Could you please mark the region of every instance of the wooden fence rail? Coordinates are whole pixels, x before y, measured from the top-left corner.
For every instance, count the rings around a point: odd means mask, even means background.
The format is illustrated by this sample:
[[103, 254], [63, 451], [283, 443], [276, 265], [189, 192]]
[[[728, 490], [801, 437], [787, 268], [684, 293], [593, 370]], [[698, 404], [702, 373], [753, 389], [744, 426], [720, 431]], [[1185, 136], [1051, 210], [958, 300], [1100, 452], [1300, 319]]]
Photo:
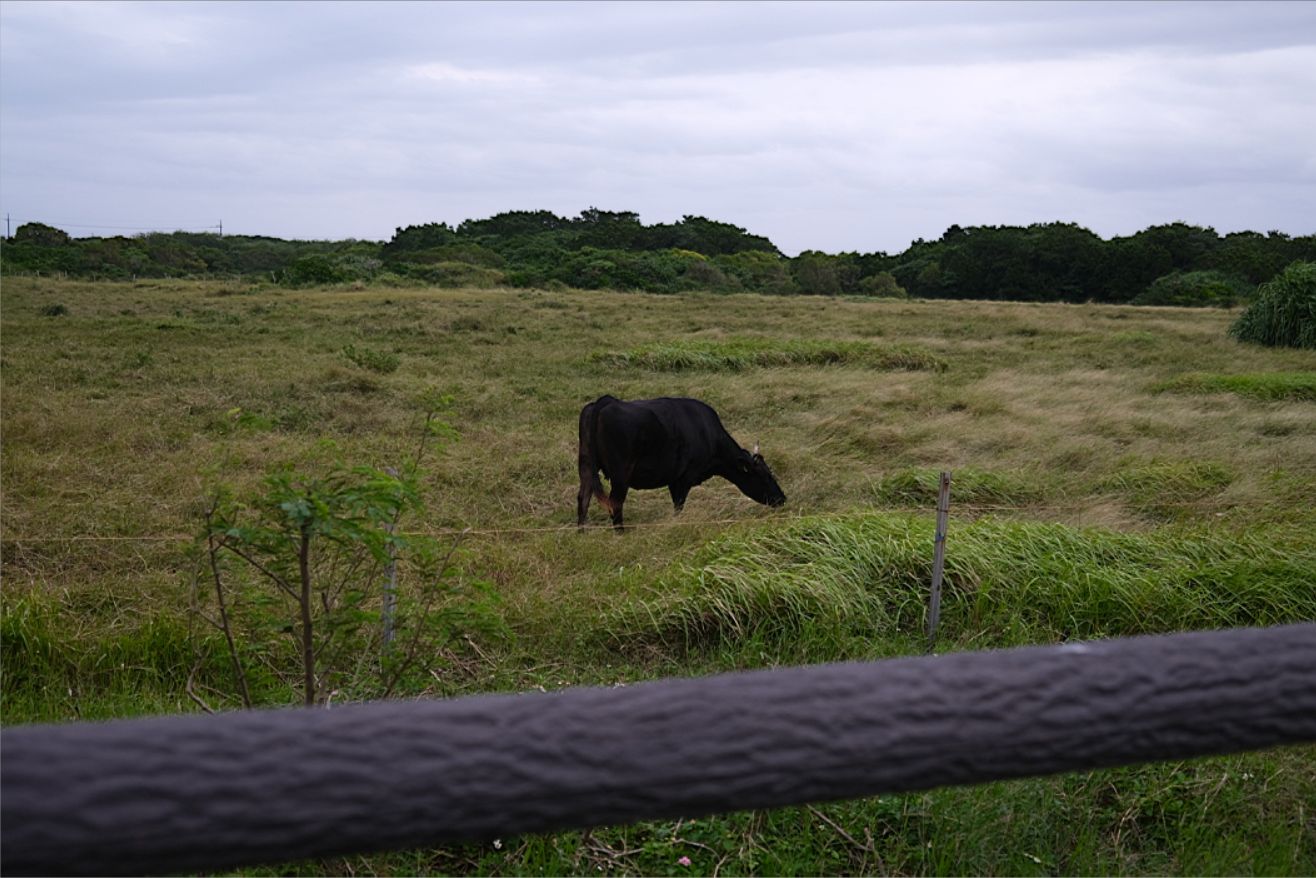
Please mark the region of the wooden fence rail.
[[614, 688], [298, 709], [6, 728], [0, 732], [0, 868], [6, 875], [175, 873], [514, 835], [519, 833], [786, 805], [1316, 741], [1316, 623], [1271, 628], [1225, 630], [666, 680]]

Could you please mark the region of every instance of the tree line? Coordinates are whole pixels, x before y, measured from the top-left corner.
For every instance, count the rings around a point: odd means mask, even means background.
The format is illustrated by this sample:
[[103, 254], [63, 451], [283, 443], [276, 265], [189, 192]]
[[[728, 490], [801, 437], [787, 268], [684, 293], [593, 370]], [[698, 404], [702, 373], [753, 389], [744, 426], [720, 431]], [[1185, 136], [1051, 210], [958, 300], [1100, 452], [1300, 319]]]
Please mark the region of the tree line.
[[293, 286], [351, 283], [637, 290], [662, 294], [694, 290], [762, 293], [1228, 306], [1245, 299], [1294, 261], [1316, 261], [1316, 237], [1246, 231], [1219, 235], [1214, 229], [1179, 222], [1153, 226], [1129, 236], [1104, 239], [1078, 224], [1057, 222], [1022, 226], [951, 226], [938, 240], [916, 240], [900, 254], [806, 251], [788, 258], [767, 238], [728, 223], [687, 215], [677, 222], [645, 225], [635, 212], [588, 209], [571, 218], [544, 211], [511, 211], [454, 225], [438, 222], [398, 228], [389, 241], [298, 241], [266, 237], [185, 232], [78, 238], [40, 222], [21, 225], [0, 251], [0, 265], [5, 273], [63, 274], [74, 277], [116, 279], [147, 277], [240, 277]]

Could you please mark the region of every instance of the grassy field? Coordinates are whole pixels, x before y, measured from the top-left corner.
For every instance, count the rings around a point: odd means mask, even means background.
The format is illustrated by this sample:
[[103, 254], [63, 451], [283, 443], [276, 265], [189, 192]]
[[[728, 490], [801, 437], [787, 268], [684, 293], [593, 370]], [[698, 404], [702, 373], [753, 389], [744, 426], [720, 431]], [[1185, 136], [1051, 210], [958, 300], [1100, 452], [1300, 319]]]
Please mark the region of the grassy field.
[[[278, 464], [400, 466], [415, 452], [429, 397], [450, 393], [454, 438], [424, 461], [424, 513], [402, 526], [446, 540], [468, 528], [457, 562], [463, 578], [488, 584], [498, 625], [468, 631], [425, 659], [403, 693], [441, 696], [576, 685], [919, 652], [938, 471], [954, 472], [941, 647], [944, 651], [1316, 618], [1316, 354], [1241, 345], [1225, 335], [1233, 314], [1213, 309], [489, 290], [385, 289], [276, 290], [235, 282], [91, 283], [7, 277], [0, 293], [3, 723], [197, 711], [187, 681], [217, 708], [239, 705], [218, 639], [188, 614], [198, 562], [193, 540], [215, 485], [248, 493]], [[1316, 748], [1300, 748], [685, 821], [501, 840], [499, 847], [459, 847], [282, 866], [268, 874], [1057, 874], [1316, 874]], [[781, 510], [757, 506], [721, 480], [696, 488], [677, 518], [665, 490], [630, 494], [626, 535], [612, 534], [596, 504], [590, 530], [575, 531], [577, 413], [603, 392], [623, 398], [689, 394], [710, 402], [743, 445], [759, 443], [789, 499]], [[258, 704], [296, 703], [298, 694], [273, 673], [255, 680]]]

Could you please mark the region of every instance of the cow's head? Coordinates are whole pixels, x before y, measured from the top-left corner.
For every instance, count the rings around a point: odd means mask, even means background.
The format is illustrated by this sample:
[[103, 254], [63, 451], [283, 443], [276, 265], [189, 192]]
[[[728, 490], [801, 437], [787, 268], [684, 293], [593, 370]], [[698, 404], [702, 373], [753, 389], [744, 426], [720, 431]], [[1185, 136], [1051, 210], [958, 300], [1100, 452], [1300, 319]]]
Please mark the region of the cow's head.
[[731, 480], [744, 494], [759, 503], [774, 507], [781, 506], [786, 502], [786, 498], [768, 465], [760, 454], [756, 443], [752, 453], [741, 448], [734, 463]]

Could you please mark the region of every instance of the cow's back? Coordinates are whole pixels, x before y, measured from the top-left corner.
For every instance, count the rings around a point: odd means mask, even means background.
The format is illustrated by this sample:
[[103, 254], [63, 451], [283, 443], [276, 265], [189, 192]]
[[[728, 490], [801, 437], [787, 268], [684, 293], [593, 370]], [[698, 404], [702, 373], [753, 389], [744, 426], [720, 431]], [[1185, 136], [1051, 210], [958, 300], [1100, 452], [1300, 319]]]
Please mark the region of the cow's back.
[[681, 397], [661, 397], [653, 399], [636, 401], [637, 405], [643, 406], [654, 412], [672, 432], [687, 438], [717, 439], [726, 432], [716, 411], [708, 404], [696, 399]]
[[635, 465], [633, 487], [658, 487], [682, 481], [698, 482], [706, 478], [719, 454], [732, 441], [712, 407], [698, 400], [687, 398], [663, 397], [625, 402], [607, 411], [603, 419], [608, 440], [622, 440]]

